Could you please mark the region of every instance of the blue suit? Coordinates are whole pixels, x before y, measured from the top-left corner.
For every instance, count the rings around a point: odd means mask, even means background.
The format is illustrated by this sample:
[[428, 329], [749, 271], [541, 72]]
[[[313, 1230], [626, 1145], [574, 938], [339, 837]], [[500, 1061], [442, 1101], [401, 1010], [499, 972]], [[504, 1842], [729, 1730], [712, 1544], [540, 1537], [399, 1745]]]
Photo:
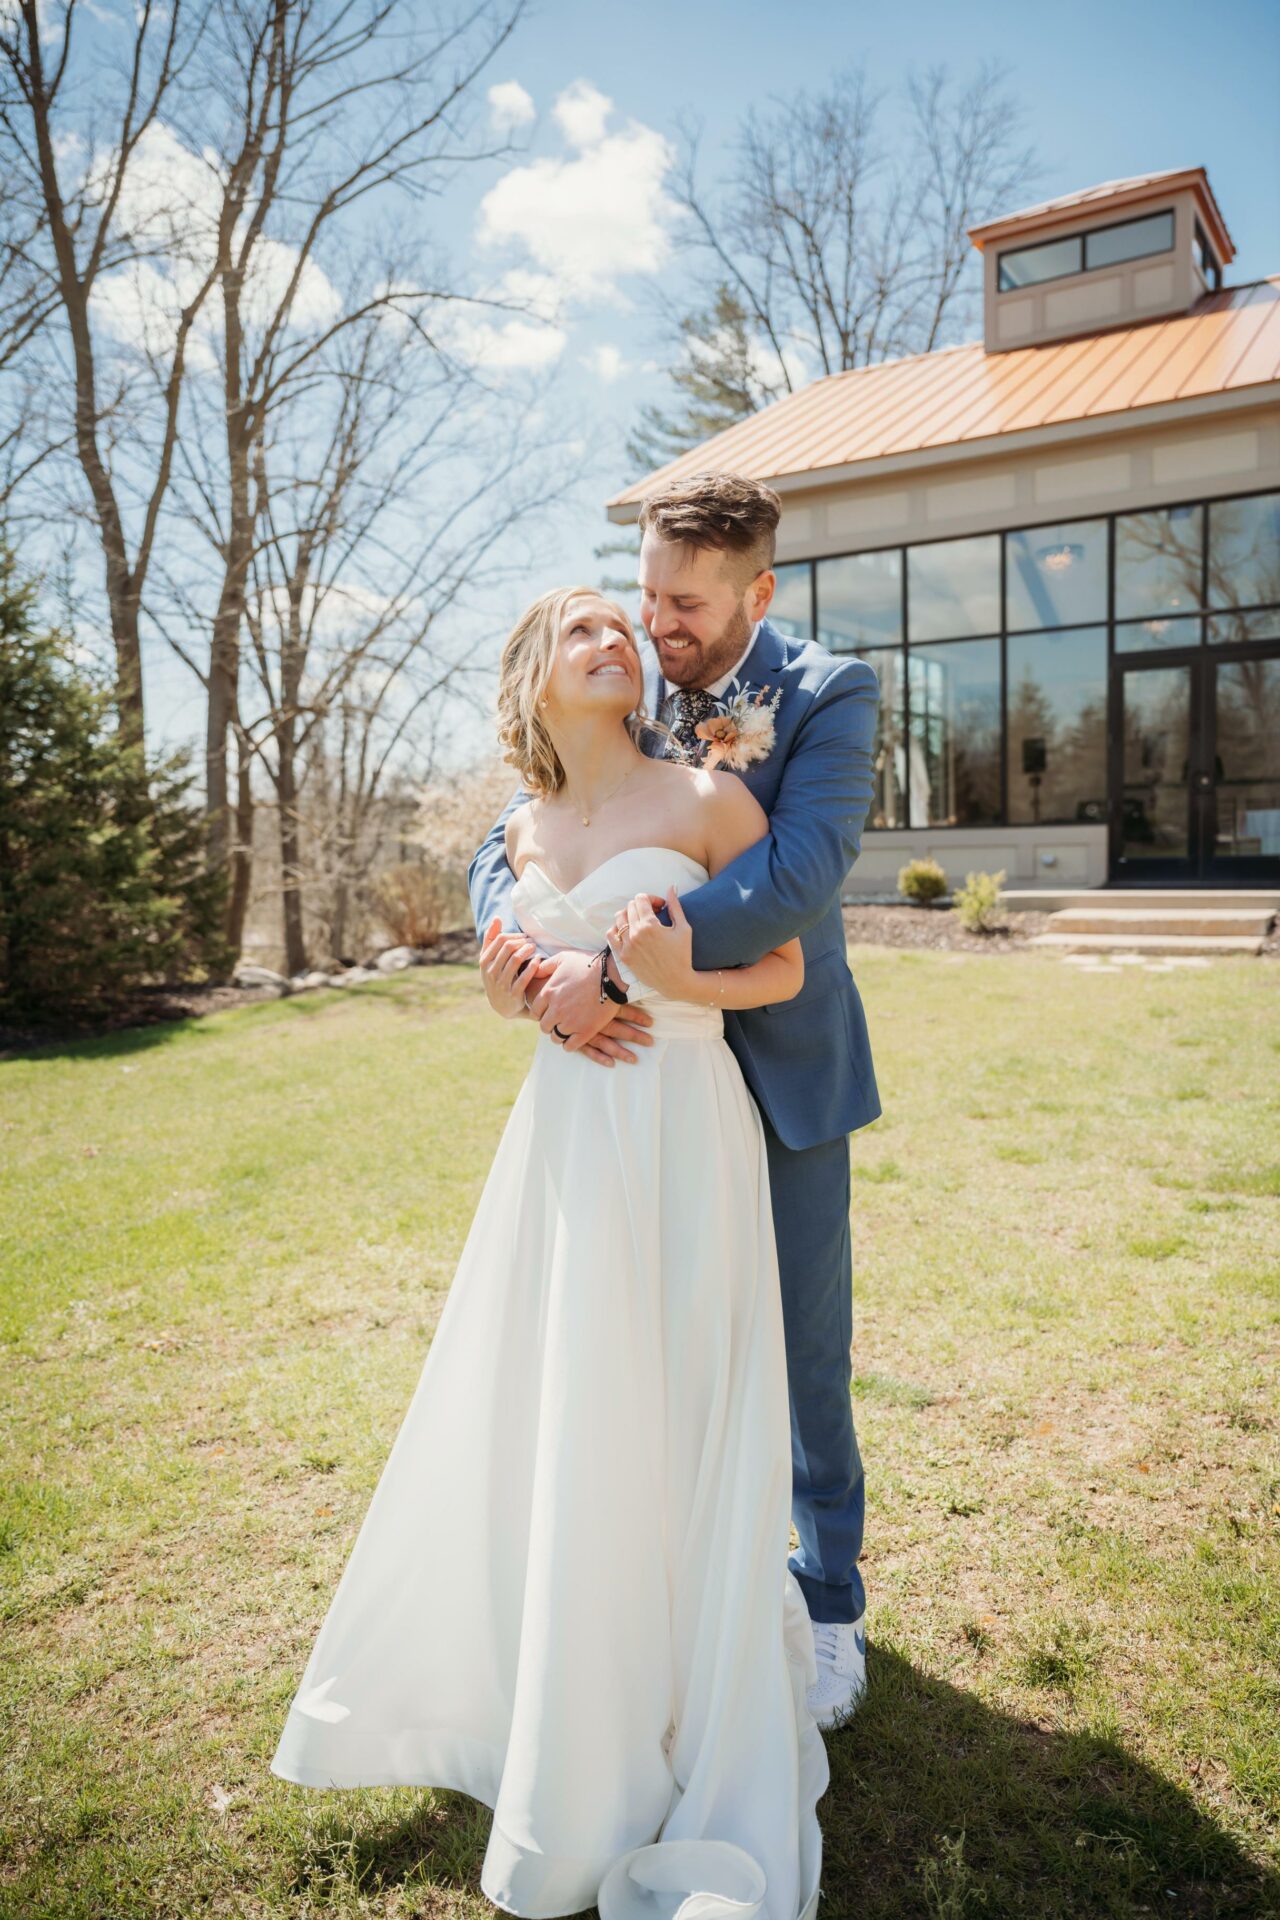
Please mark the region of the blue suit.
[[[866, 1604], [858, 1566], [866, 1495], [849, 1402], [852, 1299], [848, 1134], [881, 1113], [863, 1008], [847, 964], [840, 897], [871, 799], [878, 684], [872, 669], [859, 659], [835, 656], [814, 643], [787, 640], [765, 619], [738, 676], [738, 687], [780, 689], [773, 750], [740, 774], [769, 816], [769, 832], [708, 882], [680, 896], [692, 930], [694, 966], [702, 970], [750, 963], [797, 935], [806, 957], [804, 985], [794, 1001], [724, 1014], [725, 1034], [764, 1118], [781, 1277], [792, 1422], [793, 1514], [801, 1546], [790, 1562], [814, 1620], [852, 1620]], [[509, 812], [530, 797], [520, 788], [488, 834], [469, 868], [470, 896], [478, 933], [496, 916], [515, 928], [503, 832]], [[646, 707], [656, 715], [664, 691], [655, 655], [645, 660]], [[645, 750], [662, 750], [654, 735]]]

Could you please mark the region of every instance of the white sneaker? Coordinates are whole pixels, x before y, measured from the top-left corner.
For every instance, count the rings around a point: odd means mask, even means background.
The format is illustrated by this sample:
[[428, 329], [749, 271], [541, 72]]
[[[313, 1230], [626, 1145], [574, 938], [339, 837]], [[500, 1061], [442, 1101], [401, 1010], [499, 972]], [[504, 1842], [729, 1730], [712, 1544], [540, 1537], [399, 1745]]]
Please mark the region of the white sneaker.
[[807, 1689], [807, 1704], [818, 1726], [826, 1729], [842, 1724], [856, 1709], [866, 1693], [865, 1610], [856, 1621], [848, 1622], [811, 1622], [818, 1676], [816, 1682]]

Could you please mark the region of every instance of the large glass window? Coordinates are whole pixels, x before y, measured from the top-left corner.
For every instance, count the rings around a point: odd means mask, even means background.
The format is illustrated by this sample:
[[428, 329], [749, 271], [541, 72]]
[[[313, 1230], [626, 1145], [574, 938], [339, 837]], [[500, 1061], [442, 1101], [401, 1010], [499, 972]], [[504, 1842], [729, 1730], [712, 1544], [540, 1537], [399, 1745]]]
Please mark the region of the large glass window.
[[1216, 672], [1217, 820], [1217, 848], [1220, 853], [1255, 857], [1280, 856], [1280, 659], [1221, 663]]
[[995, 639], [911, 647], [908, 662], [908, 690], [911, 749], [910, 826], [987, 824], [998, 820], [1000, 804], [1000, 642]]
[[1100, 519], [1032, 528], [1006, 534], [1006, 621], [1009, 632], [1103, 622], [1107, 615], [1107, 521]]
[[779, 565], [775, 570], [776, 585], [768, 616], [771, 623], [787, 637], [805, 640], [812, 638], [811, 566], [807, 562]]
[[[780, 567], [772, 617], [786, 634], [807, 637], [816, 603], [817, 638], [832, 651], [865, 657], [881, 684], [870, 828], [1105, 822], [1107, 772], [1108, 642], [1126, 689], [1116, 721], [1125, 745], [1124, 841], [1127, 853], [1177, 848], [1189, 774], [1178, 758], [1181, 722], [1173, 723], [1189, 673], [1159, 657], [1198, 646], [1280, 642], [1280, 493], [1271, 492], [830, 557]], [[1234, 799], [1222, 801], [1219, 844], [1239, 850], [1280, 833], [1277, 772], [1242, 759], [1243, 772], [1218, 771], [1218, 785], [1239, 781]], [[1244, 740], [1249, 700], [1257, 693], [1259, 724], [1276, 732], [1277, 667], [1257, 680], [1220, 654], [1219, 735]]]
[[1032, 246], [1008, 251], [999, 255], [998, 278], [998, 291], [1003, 292], [1031, 286], [1053, 279], [1079, 273], [1083, 265], [1082, 236], [1077, 234], [1064, 239], [1039, 243]]
[[1171, 210], [1093, 230], [1085, 236], [1085, 270], [1091, 270], [1170, 251], [1174, 244], [1174, 215]]
[[876, 673], [880, 691], [873, 764], [874, 794], [867, 821], [868, 826], [886, 828], [903, 827], [908, 824], [904, 798], [907, 774], [903, 718], [905, 686], [904, 655], [901, 648], [867, 649], [863, 657]]
[[901, 644], [901, 549], [894, 548], [816, 562], [819, 642], [834, 652], [850, 651], [861, 652], [868, 647]]
[[1000, 536], [994, 534], [911, 546], [908, 550], [908, 637], [911, 642], [996, 633], [1000, 627]]
[[1203, 512], [1200, 506], [1184, 506], [1141, 513], [1117, 515], [1115, 557], [1115, 610], [1117, 619], [1139, 619], [1188, 613], [1200, 607], [1202, 555]]
[[1106, 818], [1106, 751], [1107, 655], [1105, 626], [1049, 633], [1011, 635], [1007, 642], [1007, 731], [1009, 820], [1021, 823], [1104, 823]]
[[1248, 498], [1210, 502], [1209, 511], [1208, 605], [1229, 608], [1280, 606], [1280, 492]]

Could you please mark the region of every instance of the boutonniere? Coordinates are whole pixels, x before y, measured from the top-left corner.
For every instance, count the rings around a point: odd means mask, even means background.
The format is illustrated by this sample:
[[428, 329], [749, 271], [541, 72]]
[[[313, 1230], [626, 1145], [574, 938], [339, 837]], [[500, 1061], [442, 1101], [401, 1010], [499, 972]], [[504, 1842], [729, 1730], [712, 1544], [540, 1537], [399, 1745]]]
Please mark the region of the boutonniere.
[[705, 742], [702, 764], [709, 768], [721, 767], [738, 772], [769, 755], [775, 741], [775, 714], [782, 688], [775, 690], [772, 700], [766, 702], [767, 686], [754, 693], [744, 688], [730, 702], [725, 712], [697, 724], [694, 735]]

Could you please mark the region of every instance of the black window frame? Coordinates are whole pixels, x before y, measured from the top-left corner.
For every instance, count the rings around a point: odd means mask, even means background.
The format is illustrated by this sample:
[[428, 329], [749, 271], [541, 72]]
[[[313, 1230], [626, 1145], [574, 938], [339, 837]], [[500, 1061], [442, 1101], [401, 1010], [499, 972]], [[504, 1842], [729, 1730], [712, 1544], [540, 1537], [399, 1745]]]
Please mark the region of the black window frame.
[[[1264, 613], [1273, 609], [1270, 602], [1217, 610], [1205, 604], [1212, 508], [1232, 501], [1267, 498], [1280, 492], [1273, 484], [1224, 494], [1132, 504], [1103, 513], [1095, 511], [1070, 516], [1073, 520], [1106, 522], [1106, 612], [1100, 620], [1067, 622], [1035, 629], [1011, 628], [1008, 623], [1006, 560], [1006, 536], [1069, 524], [1060, 512], [1051, 517], [912, 541], [898, 541], [786, 560], [785, 565], [809, 565], [813, 638], [819, 635], [818, 563], [896, 550], [900, 557], [902, 639], [890, 648], [868, 648], [868, 654], [891, 650], [901, 655], [903, 692], [900, 714], [903, 741], [910, 742], [910, 635], [907, 552], [909, 547], [972, 539], [979, 533], [997, 533], [1000, 544], [1000, 627], [987, 634], [967, 634], [915, 643], [934, 648], [981, 639], [997, 639], [1000, 644], [999, 727], [1000, 757], [1000, 810], [997, 819], [980, 823], [983, 830], [1035, 831], [1027, 823], [1008, 819], [1008, 706], [1007, 643], [1011, 633], [1062, 633], [1105, 626], [1107, 635], [1106, 668], [1109, 689], [1117, 661], [1135, 664], [1136, 655], [1116, 650], [1116, 611], [1115, 578], [1116, 521], [1123, 517], [1184, 508], [1201, 510], [1201, 608], [1187, 617], [1198, 624], [1198, 639], [1188, 647], [1167, 649], [1170, 659], [1223, 657], [1225, 648], [1208, 640], [1209, 620], [1224, 613]], [[1231, 657], [1259, 657], [1276, 653], [1279, 643], [1274, 637], [1230, 642]], [[918, 831], [944, 834], [974, 832], [974, 822], [923, 828], [865, 826], [867, 834]], [[856, 649], [830, 650], [839, 658], [868, 659]], [[909, 821], [910, 814], [909, 776], [902, 796]], [[1154, 662], [1155, 652], [1142, 656]]]
[[[1193, 223], [1193, 260], [1198, 267], [1210, 291], [1217, 292], [1222, 288], [1222, 265], [1208, 238], [1198, 215]], [[1201, 257], [1197, 258], [1197, 247]]]
[[[1159, 258], [1177, 250], [1177, 208], [1168, 206], [1146, 215], [1129, 215], [1071, 233], [1001, 250], [997, 255], [996, 294], [1028, 293], [1036, 287], [1053, 284], [1060, 280], [1111, 270], [1138, 260]], [[1133, 255], [1121, 260], [1092, 265], [1088, 261], [1088, 240], [1093, 236], [1123, 225], [1135, 225], [1168, 218], [1170, 237], [1168, 245], [1149, 253]], [[1073, 240], [1079, 243], [1079, 267], [1026, 285], [1011, 286], [1004, 283], [1004, 261], [1016, 254], [1031, 253], [1043, 248], [1060, 245]]]

